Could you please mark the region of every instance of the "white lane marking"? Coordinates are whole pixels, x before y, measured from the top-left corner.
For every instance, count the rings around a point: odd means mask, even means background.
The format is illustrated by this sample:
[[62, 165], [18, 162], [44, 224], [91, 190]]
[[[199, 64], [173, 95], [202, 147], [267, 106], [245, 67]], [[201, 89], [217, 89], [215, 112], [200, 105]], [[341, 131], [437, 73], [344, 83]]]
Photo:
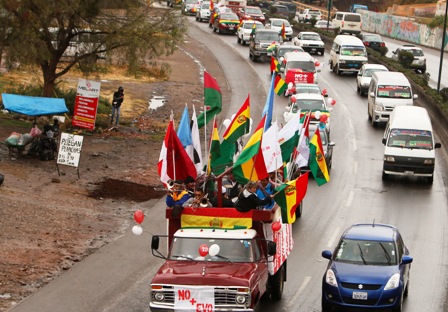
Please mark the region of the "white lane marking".
[[357, 176], [358, 162], [356, 161], [354, 161], [353, 166], [353, 170], [354, 176]]
[[354, 196], [354, 191], [352, 190], [351, 189], [347, 200], [345, 204], [346, 207], [350, 207], [352, 203]]
[[288, 311], [291, 306], [295, 305], [296, 301], [297, 301], [299, 296], [303, 291], [309, 283], [311, 279], [311, 276], [306, 276], [303, 282], [297, 291], [294, 295], [291, 300], [290, 299], [287, 305]]
[[328, 249], [329, 248], [333, 247], [334, 243], [334, 242], [336, 239], [340, 234], [340, 229], [338, 226], [334, 231], [327, 244]]

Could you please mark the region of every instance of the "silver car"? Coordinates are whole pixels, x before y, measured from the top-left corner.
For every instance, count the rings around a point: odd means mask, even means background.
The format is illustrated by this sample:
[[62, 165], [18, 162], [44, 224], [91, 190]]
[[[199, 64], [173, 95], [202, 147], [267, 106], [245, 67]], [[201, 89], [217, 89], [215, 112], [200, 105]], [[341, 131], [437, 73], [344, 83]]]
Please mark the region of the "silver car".
[[357, 78], [357, 93], [361, 95], [362, 96], [367, 93], [373, 73], [377, 71], [388, 71], [388, 70], [385, 66], [378, 64], [364, 64], [358, 73]]

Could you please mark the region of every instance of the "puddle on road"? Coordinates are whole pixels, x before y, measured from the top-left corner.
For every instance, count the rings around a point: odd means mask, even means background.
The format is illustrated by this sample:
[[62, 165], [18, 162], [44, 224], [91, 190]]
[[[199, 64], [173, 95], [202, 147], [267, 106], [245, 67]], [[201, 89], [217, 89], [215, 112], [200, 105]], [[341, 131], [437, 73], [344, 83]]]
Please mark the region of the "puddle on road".
[[153, 98], [149, 100], [149, 105], [148, 109], [150, 110], [154, 110], [164, 105], [166, 101], [165, 97], [163, 96], [154, 96]]

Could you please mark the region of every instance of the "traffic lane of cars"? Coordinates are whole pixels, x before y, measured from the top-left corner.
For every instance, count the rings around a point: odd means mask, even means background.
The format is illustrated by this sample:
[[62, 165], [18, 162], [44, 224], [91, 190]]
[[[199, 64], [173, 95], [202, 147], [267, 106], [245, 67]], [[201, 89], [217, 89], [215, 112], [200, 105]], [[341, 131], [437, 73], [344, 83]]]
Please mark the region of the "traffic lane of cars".
[[[337, 142], [333, 158], [333, 168], [330, 181], [324, 190], [310, 183], [309, 188], [309, 197], [305, 199], [304, 217], [297, 229], [296, 242], [301, 247], [293, 250], [292, 260], [301, 264], [303, 270], [289, 271], [288, 281], [285, 285], [285, 297], [280, 304], [292, 311], [304, 311], [311, 306], [320, 309], [321, 279], [326, 263], [321, 260], [316, 263], [316, 259], [324, 248], [316, 248], [316, 246], [335, 247], [334, 237], [340, 236], [344, 228], [356, 222], [376, 219], [388, 221], [398, 226], [402, 233], [414, 233], [415, 229], [410, 229], [400, 220], [403, 206], [413, 213], [429, 202], [440, 184], [435, 182], [433, 193], [428, 194], [426, 187], [413, 180], [388, 182], [383, 190], [381, 175], [383, 148], [381, 141], [384, 130], [383, 126], [374, 129], [367, 123], [366, 99], [356, 94], [355, 75], [336, 76], [328, 70], [328, 66], [323, 64], [320, 83], [338, 102], [332, 114], [333, 123], [332, 130], [332, 139]], [[420, 296], [412, 298], [413, 293], [418, 294], [421, 290], [419, 286], [413, 284], [404, 311], [421, 311], [432, 304], [424, 305], [419, 303]], [[237, 50], [247, 61], [247, 47], [238, 47], [232, 35], [218, 37]], [[252, 65], [261, 77], [265, 77], [265, 87], [269, 86], [269, 75], [265, 73], [270, 63], [253, 63]], [[413, 279], [417, 276], [426, 280], [424, 273], [427, 267], [413, 263]], [[412, 198], [419, 198], [414, 205], [412, 199], [406, 200], [405, 204], [401, 205], [402, 197], [409, 192], [409, 187], [415, 189]], [[412, 238], [408, 243], [413, 254], [421, 254], [422, 245], [416, 245]], [[325, 198], [332, 198], [322, 208], [322, 201], [312, 196], [325, 192]], [[434, 230], [430, 235], [436, 242], [442, 238]], [[429, 269], [432, 281], [437, 281], [434, 275], [436, 270]], [[417, 226], [418, 231], [424, 232], [425, 222]], [[322, 238], [318, 239], [311, 237], [318, 230]], [[443, 298], [439, 290], [432, 298]], [[279, 306], [274, 305], [270, 311], [280, 311]], [[388, 194], [387, 199], [382, 199], [384, 191]], [[276, 104], [283, 98], [276, 96]], [[264, 100], [256, 106], [264, 107]], [[440, 258], [440, 249], [434, 253]], [[437, 213], [431, 209], [432, 218]], [[442, 199], [443, 194], [432, 200]], [[412, 213], [405, 218], [411, 220]], [[392, 186], [393, 192], [386, 191]], [[316, 57], [324, 61], [324, 57]], [[309, 258], [309, 254], [317, 256]], [[314, 226], [304, 220], [309, 220]], [[438, 283], [444, 283], [438, 278]], [[335, 215], [340, 217], [333, 220]], [[430, 300], [423, 300], [426, 304]]]

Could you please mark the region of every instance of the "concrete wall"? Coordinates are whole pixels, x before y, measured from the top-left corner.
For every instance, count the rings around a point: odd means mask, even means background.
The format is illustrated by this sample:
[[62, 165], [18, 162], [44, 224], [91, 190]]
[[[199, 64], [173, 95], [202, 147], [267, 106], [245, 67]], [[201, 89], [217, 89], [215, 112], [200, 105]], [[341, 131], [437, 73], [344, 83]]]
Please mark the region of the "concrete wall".
[[[443, 27], [431, 28], [424, 24], [420, 24], [407, 17], [404, 17], [389, 15], [385, 13], [378, 13], [370, 11], [361, 10], [357, 13], [360, 13], [362, 17], [362, 31], [377, 33], [392, 38], [438, 49], [441, 49], [442, 43]], [[444, 50], [448, 52], [448, 30], [444, 42]]]

